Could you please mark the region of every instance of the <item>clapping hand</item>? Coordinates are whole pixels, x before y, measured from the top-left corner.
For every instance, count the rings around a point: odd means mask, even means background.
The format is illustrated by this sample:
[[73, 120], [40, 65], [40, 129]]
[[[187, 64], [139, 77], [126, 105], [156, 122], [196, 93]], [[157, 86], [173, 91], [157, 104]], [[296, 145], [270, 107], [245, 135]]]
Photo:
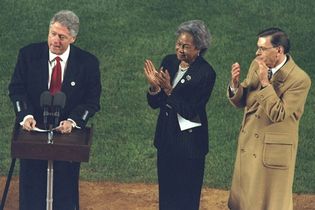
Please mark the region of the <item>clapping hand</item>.
[[151, 60], [145, 60], [144, 67], [144, 72], [148, 82], [153, 89], [154, 90], [158, 90], [160, 85], [159, 80], [159, 74]]
[[236, 88], [238, 88], [239, 85], [240, 75], [241, 70], [240, 65], [239, 63], [234, 63], [231, 67], [231, 87]]
[[163, 70], [163, 66], [158, 72], [156, 69], [154, 66], [154, 65], [151, 60], [145, 60], [144, 67], [144, 72], [148, 82], [150, 85], [153, 91], [157, 91], [161, 88], [167, 95], [170, 95], [172, 88], [170, 80], [170, 76], [168, 71], [167, 69]]
[[167, 95], [170, 95], [172, 90], [171, 82], [170, 81], [170, 77], [169, 73], [167, 69], [163, 70], [161, 69], [159, 73], [159, 78], [160, 86], [164, 91]]
[[268, 77], [268, 70], [269, 68], [262, 59], [257, 58], [254, 60], [258, 63], [259, 67], [259, 77], [262, 87], [264, 87], [270, 84]]

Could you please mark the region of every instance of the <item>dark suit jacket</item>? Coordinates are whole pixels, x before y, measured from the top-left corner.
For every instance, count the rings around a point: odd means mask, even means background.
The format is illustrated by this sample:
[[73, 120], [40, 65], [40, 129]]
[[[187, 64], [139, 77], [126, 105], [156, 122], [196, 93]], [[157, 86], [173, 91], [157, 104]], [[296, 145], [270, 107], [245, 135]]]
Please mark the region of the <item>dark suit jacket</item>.
[[[65, 93], [66, 97], [66, 103], [61, 115], [60, 120], [71, 118], [81, 127], [85, 126], [89, 117], [93, 116], [100, 108], [100, 99], [101, 87], [99, 66], [99, 62], [95, 56], [72, 45], [70, 45], [70, 52], [65, 72], [61, 91]], [[17, 118], [17, 122], [21, 122], [26, 115], [31, 114], [33, 115], [38, 124], [43, 122], [42, 118], [43, 112], [42, 108], [40, 106], [40, 96], [42, 92], [48, 90], [48, 80], [49, 76], [48, 69], [49, 51], [47, 42], [40, 43], [32, 44], [21, 49], [19, 53], [17, 63], [15, 69], [9, 88], [9, 95], [14, 105]], [[22, 110], [19, 113], [17, 110], [17, 102]]]
[[[65, 71], [61, 91], [65, 93], [66, 97], [66, 101], [65, 106], [60, 115], [60, 120], [71, 118], [81, 127], [85, 126], [89, 117], [93, 116], [100, 108], [100, 99], [101, 87], [99, 66], [99, 62], [95, 56], [72, 45], [71, 45], [70, 52]], [[49, 53], [47, 42], [43, 42], [29, 45], [21, 49], [19, 53], [14, 73], [9, 88], [9, 95], [14, 105], [17, 118], [17, 123], [22, 121], [25, 116], [29, 114], [33, 115], [38, 124], [43, 124], [43, 111], [40, 105], [40, 96], [42, 92], [48, 90], [48, 85], [49, 71], [48, 67]], [[20, 160], [20, 209], [35, 210], [44, 210], [46, 205], [45, 201], [46, 189], [47, 161], [37, 160]], [[54, 161], [54, 203], [54, 209], [67, 210], [73, 209], [77, 202], [78, 194], [77, 195], [80, 163], [61, 161]]]
[[[173, 90], [170, 96], [168, 96], [162, 91], [155, 95], [147, 94], [147, 99], [150, 106], [155, 109], [159, 107], [160, 111], [157, 122], [154, 144], [159, 152], [176, 154], [183, 157], [194, 158], [203, 157], [208, 151], [208, 124], [206, 110], [206, 105], [210, 97], [216, 78], [216, 74], [211, 66], [203, 57], [199, 56], [189, 68]], [[173, 81], [179, 67], [180, 62], [175, 55], [168, 55], [163, 60], [161, 66], [169, 71], [171, 77], [171, 81]], [[191, 121], [199, 122], [203, 125], [201, 126], [182, 131], [180, 129], [177, 116], [177, 112], [183, 117]]]

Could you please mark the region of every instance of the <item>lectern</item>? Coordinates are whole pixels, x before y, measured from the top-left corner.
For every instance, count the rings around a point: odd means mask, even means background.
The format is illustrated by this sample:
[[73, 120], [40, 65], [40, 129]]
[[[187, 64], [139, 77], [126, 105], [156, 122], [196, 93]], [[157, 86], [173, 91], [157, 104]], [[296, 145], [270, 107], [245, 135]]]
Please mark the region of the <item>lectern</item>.
[[40, 132], [34, 131], [28, 132], [19, 127], [14, 130], [13, 135], [11, 146], [11, 154], [12, 158], [29, 159], [52, 160], [70, 161], [81, 162], [88, 162], [89, 160], [90, 147], [92, 142], [92, 128], [75, 129], [69, 134], [61, 134], [57, 132], [53, 132], [53, 144], [48, 144], [47, 141], [48, 132]]
[[[0, 210], [3, 210], [12, 175], [16, 158], [23, 159], [31, 159], [48, 160], [48, 162], [56, 160], [64, 161], [87, 162], [89, 161], [90, 149], [92, 141], [93, 130], [93, 126], [80, 129], [73, 129], [70, 134], [62, 134], [57, 132], [53, 132], [53, 143], [48, 145], [48, 132], [28, 131], [23, 130], [19, 125], [16, 125], [13, 130], [12, 140], [11, 145], [11, 154], [12, 160], [11, 165], [7, 179], [5, 189], [3, 193], [2, 199], [1, 206]], [[77, 195], [77, 206], [79, 206], [79, 195]]]

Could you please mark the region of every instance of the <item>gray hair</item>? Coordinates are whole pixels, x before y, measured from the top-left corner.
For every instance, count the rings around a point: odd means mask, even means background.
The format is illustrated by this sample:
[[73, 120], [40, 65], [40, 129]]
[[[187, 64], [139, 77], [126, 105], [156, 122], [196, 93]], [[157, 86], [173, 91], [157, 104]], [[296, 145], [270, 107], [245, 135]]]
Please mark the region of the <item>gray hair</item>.
[[56, 22], [57, 22], [66, 27], [67, 27], [73, 37], [76, 37], [79, 31], [79, 19], [77, 15], [73, 12], [68, 10], [62, 10], [58, 12], [52, 17], [52, 18], [50, 22], [50, 26]]
[[184, 22], [180, 24], [175, 34], [178, 37], [181, 33], [186, 32], [192, 35], [194, 43], [197, 49], [200, 50], [200, 55], [204, 55], [207, 50], [210, 46], [211, 39], [211, 35], [209, 31], [203, 21], [199, 20], [189, 20], [191, 21]]

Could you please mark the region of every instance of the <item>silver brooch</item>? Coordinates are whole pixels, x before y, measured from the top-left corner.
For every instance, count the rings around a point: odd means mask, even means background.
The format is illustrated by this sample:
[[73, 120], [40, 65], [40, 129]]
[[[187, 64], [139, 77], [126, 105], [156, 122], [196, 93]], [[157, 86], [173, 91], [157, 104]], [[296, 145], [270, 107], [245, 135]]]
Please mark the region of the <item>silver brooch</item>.
[[186, 78], [187, 81], [191, 80], [191, 76], [189, 75], [187, 75]]

